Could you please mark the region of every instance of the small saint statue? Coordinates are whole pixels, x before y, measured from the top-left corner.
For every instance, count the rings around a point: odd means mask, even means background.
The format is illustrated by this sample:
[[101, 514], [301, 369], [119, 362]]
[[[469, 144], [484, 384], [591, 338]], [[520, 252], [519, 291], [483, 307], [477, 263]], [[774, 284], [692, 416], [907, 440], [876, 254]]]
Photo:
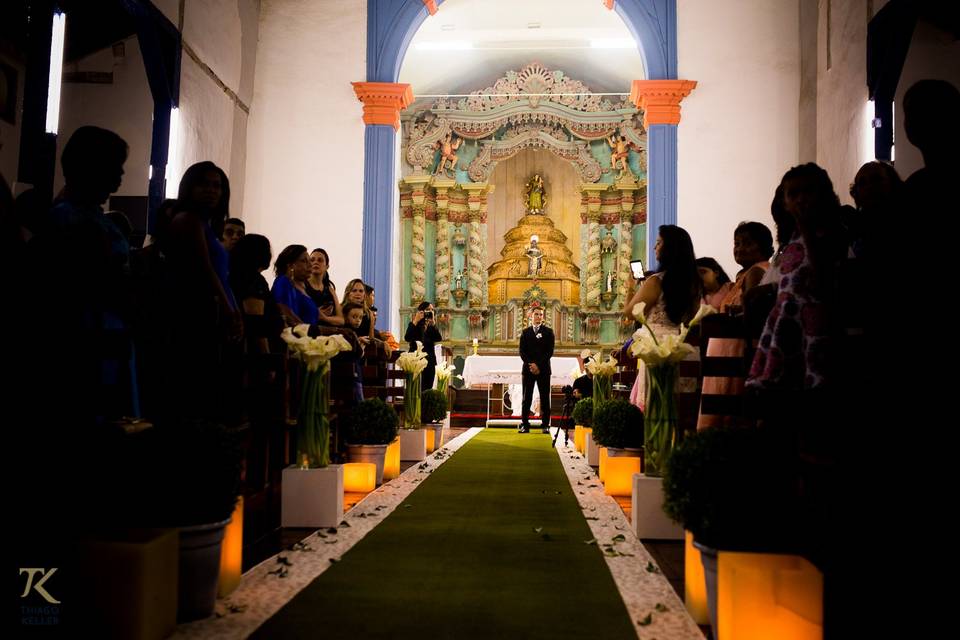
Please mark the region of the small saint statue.
[[461, 270], [456, 273], [455, 278], [455, 289], [459, 290], [463, 290], [463, 282], [465, 275], [465, 270]]
[[543, 252], [538, 246], [538, 235], [532, 235], [530, 239], [530, 245], [525, 253], [529, 259], [528, 275], [532, 277], [538, 277], [542, 268], [543, 258]]
[[536, 174], [527, 183], [525, 189], [527, 204], [527, 213], [536, 215], [542, 213], [546, 206], [546, 194], [542, 177]]
[[628, 154], [629, 156], [628, 144], [625, 136], [614, 134], [609, 137], [607, 141], [612, 150], [611, 155], [611, 169], [616, 170], [619, 165], [620, 171], [619, 176], [621, 177], [626, 173], [630, 172], [628, 164]]
[[613, 271], [608, 271], [606, 279], [606, 287], [605, 292], [613, 292], [614, 282], [614, 275]]
[[435, 146], [440, 149], [440, 161], [434, 175], [445, 174], [445, 166], [448, 160], [450, 164], [449, 169], [455, 171], [458, 158], [456, 151], [462, 143], [462, 138], [454, 138], [453, 134], [448, 132], [442, 141], [436, 141]]

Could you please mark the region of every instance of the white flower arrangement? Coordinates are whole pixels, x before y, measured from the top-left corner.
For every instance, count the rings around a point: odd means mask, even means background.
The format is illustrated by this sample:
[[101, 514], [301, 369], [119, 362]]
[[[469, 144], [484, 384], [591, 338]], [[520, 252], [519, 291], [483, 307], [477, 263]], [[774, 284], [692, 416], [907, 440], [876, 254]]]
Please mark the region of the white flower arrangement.
[[435, 369], [437, 381], [443, 380], [448, 381], [452, 378], [462, 379], [462, 376], [454, 374], [455, 368], [452, 364], [444, 361], [437, 364]]
[[[633, 308], [633, 317], [643, 326], [633, 334], [633, 342], [630, 347], [631, 353], [646, 364], [654, 367], [668, 363], [680, 363], [687, 355], [695, 352], [695, 347], [684, 342], [690, 329], [697, 324], [707, 315], [716, 313], [716, 309], [708, 305], [701, 304], [696, 314], [689, 325], [681, 324], [679, 334], [664, 334], [658, 337], [646, 319], [645, 314], [645, 302], [640, 302]], [[648, 331], [643, 331], [644, 326]]]
[[591, 361], [585, 365], [586, 370], [591, 373], [594, 377], [611, 377], [615, 374], [618, 363], [611, 353], [604, 362], [601, 360], [603, 351], [599, 351], [595, 354], [591, 354]]
[[427, 366], [428, 362], [426, 353], [421, 342], [417, 340], [416, 345], [416, 350], [412, 352], [405, 352], [398, 357], [396, 364], [401, 370], [415, 378], [420, 375]]
[[309, 331], [310, 325], [300, 324], [292, 329], [288, 327], [283, 330], [281, 337], [291, 349], [293, 356], [303, 361], [306, 365], [308, 371], [317, 371], [339, 353], [352, 350], [352, 346], [342, 335], [338, 334], [327, 336], [309, 337]]

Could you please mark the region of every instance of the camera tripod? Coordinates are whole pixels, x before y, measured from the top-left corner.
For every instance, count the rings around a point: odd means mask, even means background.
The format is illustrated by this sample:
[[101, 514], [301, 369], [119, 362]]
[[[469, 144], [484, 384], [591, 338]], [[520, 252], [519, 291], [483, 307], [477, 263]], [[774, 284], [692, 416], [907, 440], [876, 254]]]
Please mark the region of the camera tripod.
[[568, 429], [568, 424], [572, 410], [570, 405], [574, 404], [574, 399], [572, 395], [568, 394], [565, 396], [561, 416], [558, 423], [558, 427], [552, 442], [552, 447], [555, 447], [559, 436], [561, 427], [565, 436], [564, 445], [567, 446], [569, 442]]

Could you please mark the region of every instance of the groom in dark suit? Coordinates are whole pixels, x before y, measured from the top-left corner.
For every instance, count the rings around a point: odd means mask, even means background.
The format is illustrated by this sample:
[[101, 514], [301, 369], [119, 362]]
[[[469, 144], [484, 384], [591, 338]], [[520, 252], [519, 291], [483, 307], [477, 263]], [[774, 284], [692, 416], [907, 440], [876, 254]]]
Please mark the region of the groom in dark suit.
[[519, 433], [530, 433], [528, 420], [532, 400], [533, 388], [536, 383], [539, 392], [543, 433], [549, 433], [550, 415], [550, 386], [551, 375], [550, 360], [554, 352], [555, 337], [553, 331], [543, 324], [544, 310], [535, 307], [531, 313], [532, 325], [528, 327], [520, 334], [519, 353], [523, 362], [522, 379], [523, 396], [521, 418], [521, 423], [518, 429]]

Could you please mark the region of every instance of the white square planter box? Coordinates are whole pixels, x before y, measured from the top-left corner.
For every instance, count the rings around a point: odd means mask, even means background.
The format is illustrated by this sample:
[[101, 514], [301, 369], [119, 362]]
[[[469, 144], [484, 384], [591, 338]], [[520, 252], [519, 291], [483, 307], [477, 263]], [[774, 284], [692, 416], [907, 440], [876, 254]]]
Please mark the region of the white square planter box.
[[316, 469], [301, 469], [295, 466], [288, 467], [282, 471], [282, 500], [281, 521], [282, 527], [302, 527], [317, 528], [338, 526], [342, 519], [344, 511], [343, 504], [344, 491], [343, 484], [343, 467], [339, 465], [329, 465], [328, 467]]
[[632, 523], [633, 529], [639, 539], [684, 540], [684, 532], [681, 526], [673, 522], [663, 511], [662, 507], [663, 501], [662, 478], [654, 477], [648, 477], [641, 473], [637, 473], [633, 476], [632, 499]]
[[588, 465], [594, 467], [598, 467], [600, 459], [599, 446], [594, 440], [591, 433], [585, 436], [586, 448], [586, 457]]
[[405, 429], [399, 429], [400, 438], [401, 452], [400, 459], [403, 461], [423, 461], [426, 457], [426, 429], [415, 429], [417, 430]]

